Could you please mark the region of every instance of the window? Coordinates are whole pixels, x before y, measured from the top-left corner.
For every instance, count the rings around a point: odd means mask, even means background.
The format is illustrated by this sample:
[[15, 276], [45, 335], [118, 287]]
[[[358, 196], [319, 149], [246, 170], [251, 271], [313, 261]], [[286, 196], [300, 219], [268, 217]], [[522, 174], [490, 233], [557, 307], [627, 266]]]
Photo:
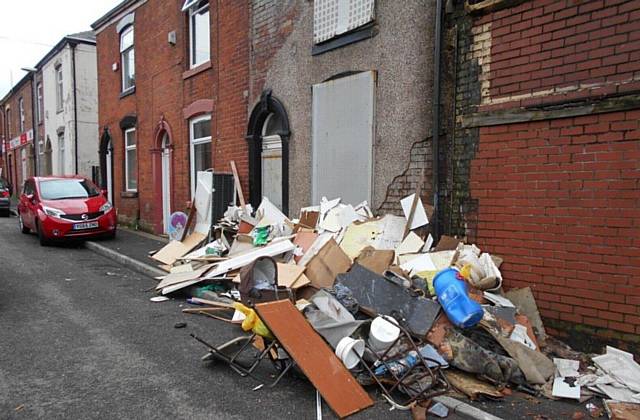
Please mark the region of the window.
[[190, 67], [193, 68], [210, 60], [210, 30], [209, 1], [200, 1], [186, 0], [183, 6], [183, 11], [188, 9], [189, 13], [189, 29]]
[[25, 130], [25, 126], [24, 128], [25, 122], [24, 102], [23, 97], [19, 98], [19, 104], [20, 124], [20, 133], [23, 133]]
[[122, 68], [122, 90], [123, 92], [133, 88], [135, 85], [135, 62], [134, 39], [134, 27], [131, 25], [123, 30], [120, 36], [121, 70]]
[[65, 173], [65, 144], [64, 133], [59, 133], [58, 136], [58, 154], [59, 158], [58, 159], [59, 163], [58, 167], [59, 171], [58, 171], [60, 175], [64, 175]]
[[124, 135], [125, 141], [125, 183], [126, 191], [130, 191], [134, 192], [137, 191], [137, 154], [136, 131], [134, 127], [126, 130]]
[[62, 68], [60, 65], [55, 68], [56, 92], [56, 108], [58, 112], [62, 111], [63, 107], [63, 79]]
[[211, 137], [211, 115], [196, 117], [190, 121], [190, 155], [191, 177], [191, 191], [192, 197], [195, 196], [195, 189], [197, 174], [198, 171], [203, 171], [212, 168]]
[[374, 8], [375, 4], [374, 0], [314, 0], [314, 43], [317, 44], [353, 30], [362, 26], [370, 22], [374, 19]]
[[41, 198], [45, 200], [56, 200], [78, 198], [82, 198], [95, 197], [100, 195], [100, 193], [95, 185], [90, 181], [83, 179], [66, 179], [62, 180], [56, 180], [44, 181], [39, 183], [40, 186]]
[[37, 115], [37, 119], [38, 123], [42, 123], [43, 98], [42, 83], [38, 83], [36, 88], [37, 92], [37, 109], [36, 107]]

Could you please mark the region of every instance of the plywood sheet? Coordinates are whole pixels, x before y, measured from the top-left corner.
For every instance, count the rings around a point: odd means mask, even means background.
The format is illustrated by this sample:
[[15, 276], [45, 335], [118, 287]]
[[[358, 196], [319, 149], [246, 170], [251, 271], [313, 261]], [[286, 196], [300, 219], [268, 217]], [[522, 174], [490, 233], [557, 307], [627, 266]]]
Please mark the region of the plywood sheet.
[[259, 316], [298, 365], [336, 414], [341, 418], [346, 417], [373, 405], [373, 401], [321, 337], [316, 333], [304, 317], [290, 301], [283, 300], [255, 305]]
[[172, 265], [176, 260], [184, 255], [189, 251], [188, 247], [181, 242], [177, 241], [172, 241], [165, 246], [156, 253], [151, 258], [161, 263], [168, 265]]

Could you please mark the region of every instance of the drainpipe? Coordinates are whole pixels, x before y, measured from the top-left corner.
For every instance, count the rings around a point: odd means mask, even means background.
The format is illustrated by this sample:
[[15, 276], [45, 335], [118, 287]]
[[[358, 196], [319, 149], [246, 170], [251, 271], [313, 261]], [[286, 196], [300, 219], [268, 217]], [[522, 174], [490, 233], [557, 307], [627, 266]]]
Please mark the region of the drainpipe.
[[433, 196], [434, 210], [433, 235], [436, 243], [440, 236], [440, 215], [439, 192], [439, 145], [440, 123], [440, 109], [441, 105], [440, 96], [441, 58], [442, 28], [443, 6], [443, 0], [437, 0], [436, 10], [435, 35], [435, 45], [433, 58], [434, 64], [433, 76], [434, 78], [433, 86], [432, 131], [432, 150], [433, 158], [432, 162], [433, 174]]
[[74, 173], [78, 175], [78, 126], [77, 103], [77, 96], [76, 73], [76, 43], [70, 43], [71, 50], [72, 66], [73, 88], [73, 99], [74, 121], [74, 164], [75, 168]]
[[32, 115], [32, 124], [34, 147], [34, 156], [33, 160], [34, 164], [34, 175], [37, 176], [39, 175], [39, 162], [38, 155], [39, 151], [38, 142], [38, 129], [36, 119], [36, 112], [37, 90], [36, 71], [31, 72], [32, 92], [32, 107], [31, 111]]

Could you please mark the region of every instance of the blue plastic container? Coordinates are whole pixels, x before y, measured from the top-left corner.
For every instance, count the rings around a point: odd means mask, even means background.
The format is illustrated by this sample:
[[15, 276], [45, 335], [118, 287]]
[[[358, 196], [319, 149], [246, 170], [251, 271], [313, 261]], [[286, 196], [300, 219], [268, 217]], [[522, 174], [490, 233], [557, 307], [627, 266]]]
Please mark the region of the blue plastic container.
[[450, 321], [455, 325], [462, 328], [468, 328], [477, 324], [483, 317], [483, 309], [478, 303], [469, 297], [467, 285], [456, 269], [448, 268], [439, 272], [435, 277], [433, 281], [434, 288], [439, 301]]

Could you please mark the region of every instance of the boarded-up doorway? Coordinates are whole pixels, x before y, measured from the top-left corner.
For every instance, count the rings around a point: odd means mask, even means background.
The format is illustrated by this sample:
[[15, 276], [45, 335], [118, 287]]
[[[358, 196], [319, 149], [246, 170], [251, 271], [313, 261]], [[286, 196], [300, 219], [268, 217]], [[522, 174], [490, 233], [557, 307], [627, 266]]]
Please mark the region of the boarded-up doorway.
[[312, 134], [312, 202], [319, 203], [323, 195], [329, 199], [341, 197], [343, 202], [357, 204], [365, 200], [371, 202], [373, 183], [372, 171], [373, 165], [373, 146], [376, 74], [371, 70], [313, 85]]

